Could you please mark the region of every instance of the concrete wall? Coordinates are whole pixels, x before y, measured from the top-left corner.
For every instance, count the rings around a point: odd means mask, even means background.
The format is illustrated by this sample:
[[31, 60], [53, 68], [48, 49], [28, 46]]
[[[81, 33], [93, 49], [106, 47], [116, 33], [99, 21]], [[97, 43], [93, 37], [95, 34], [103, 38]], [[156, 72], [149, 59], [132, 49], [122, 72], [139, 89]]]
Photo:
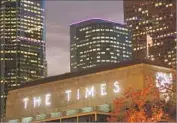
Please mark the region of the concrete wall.
[[[8, 94], [7, 102], [6, 115], [7, 119], [21, 119], [22, 117], [26, 117], [35, 116], [41, 114], [48, 114], [54, 112], [64, 111], [74, 109], [79, 109], [85, 107], [94, 106], [104, 104], [111, 103], [115, 98], [123, 95], [122, 93], [130, 87], [138, 89], [143, 87], [145, 84], [145, 76], [151, 76], [155, 79], [155, 73], [160, 71], [161, 72], [169, 73], [171, 70], [166, 68], [154, 66], [143, 64], [140, 64], [127, 67], [118, 68], [101, 72], [86, 75], [63, 80], [59, 80], [54, 82], [23, 88], [11, 91]], [[85, 98], [85, 88], [93, 85], [95, 88], [95, 96], [93, 97]], [[36, 96], [40, 96], [42, 101], [40, 107], [33, 107], [33, 97], [38, 97]], [[107, 95], [100, 95], [100, 84], [105, 83], [107, 84]], [[49, 106], [45, 106], [45, 96], [49, 92], [51, 96], [50, 102], [53, 103]], [[114, 93], [113, 90], [114, 87], [113, 84], [115, 81], [119, 82], [120, 91], [118, 93]], [[67, 96], [65, 91], [71, 88], [72, 92], [71, 101], [67, 102]], [[23, 99], [27, 96], [29, 100], [27, 108], [25, 110]], [[79, 101], [76, 98], [76, 92], [79, 88], [81, 93]]]

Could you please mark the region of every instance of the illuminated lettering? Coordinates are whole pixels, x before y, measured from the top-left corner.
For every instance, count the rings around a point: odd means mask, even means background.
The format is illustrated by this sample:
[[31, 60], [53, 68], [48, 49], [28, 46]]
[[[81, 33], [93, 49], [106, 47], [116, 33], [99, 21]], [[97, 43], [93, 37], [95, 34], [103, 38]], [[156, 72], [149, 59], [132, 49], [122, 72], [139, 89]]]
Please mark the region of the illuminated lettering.
[[77, 89], [77, 100], [81, 99], [80, 98], [80, 91], [81, 90]]
[[25, 110], [27, 107], [27, 103], [28, 105], [29, 98], [25, 98], [23, 99], [24, 105]]
[[101, 95], [107, 95], [106, 88], [106, 84], [101, 84]]
[[119, 82], [117, 81], [114, 82], [114, 87], [113, 91], [114, 93], [118, 93], [120, 89], [119, 86]]
[[65, 92], [67, 95], [67, 101], [70, 101], [71, 95], [71, 90], [66, 90]]
[[50, 99], [51, 95], [52, 94], [46, 94], [45, 97], [45, 105], [47, 106], [51, 105]]
[[41, 98], [39, 97], [34, 97], [33, 100], [33, 106], [35, 107], [39, 107], [41, 104]]
[[87, 96], [92, 96], [93, 98], [94, 94], [94, 86], [90, 87], [92, 88], [86, 88], [85, 94], [85, 98], [89, 97]]
[[[99, 86], [95, 86], [93, 85], [89, 87], [83, 88], [85, 90], [81, 90], [81, 88], [77, 88], [74, 90], [69, 89], [64, 91], [66, 94], [66, 99], [67, 101], [71, 101], [71, 99], [76, 100], [80, 100], [82, 97], [82, 95], [86, 97], [84, 98], [94, 97], [96, 93], [98, 96], [99, 94], [103, 96], [108, 95], [108, 92], [112, 91], [112, 93], [118, 93], [120, 90], [119, 83], [118, 81], [114, 81], [112, 84], [112, 87], [106, 87], [108, 86], [106, 82], [104, 83], [100, 83]], [[27, 98], [28, 97], [23, 98], [24, 108], [25, 109], [29, 108], [29, 107], [31, 103], [34, 108], [36, 107], [39, 107], [43, 105], [45, 106], [49, 106], [52, 105], [52, 97], [53, 97], [52, 93], [46, 93], [42, 96], [38, 96], [30, 98], [29, 97]], [[156, 76], [158, 79], [164, 77], [168, 77], [170, 76], [171, 78], [171, 75], [165, 75], [161, 73], [160, 73]], [[163, 79], [167, 81], [167, 78]], [[84, 94], [80, 93], [84, 91]], [[75, 99], [72, 98], [75, 97]], [[98, 89], [99, 91], [96, 90]], [[107, 90], [110, 89], [109, 91]], [[54, 96], [55, 98], [55, 95]]]

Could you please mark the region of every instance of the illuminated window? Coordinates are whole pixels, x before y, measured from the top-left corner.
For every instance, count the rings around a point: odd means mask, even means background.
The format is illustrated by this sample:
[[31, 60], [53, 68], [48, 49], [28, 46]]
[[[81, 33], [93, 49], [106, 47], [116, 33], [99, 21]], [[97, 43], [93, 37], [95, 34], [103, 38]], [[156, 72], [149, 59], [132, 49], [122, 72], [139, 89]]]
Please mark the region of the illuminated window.
[[138, 11], [141, 11], [142, 9], [143, 8], [139, 8]]

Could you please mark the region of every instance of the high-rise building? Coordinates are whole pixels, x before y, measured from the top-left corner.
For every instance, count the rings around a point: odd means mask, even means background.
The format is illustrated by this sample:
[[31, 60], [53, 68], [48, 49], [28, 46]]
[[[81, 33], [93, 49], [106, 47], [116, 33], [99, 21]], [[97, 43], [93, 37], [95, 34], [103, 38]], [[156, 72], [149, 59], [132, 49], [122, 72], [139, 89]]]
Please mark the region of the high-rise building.
[[120, 24], [107, 20], [100, 19], [94, 18], [71, 24], [70, 27], [70, 68], [71, 72], [77, 71], [83, 69], [85, 69], [101, 65], [111, 64], [112, 63], [116, 63], [122, 61], [130, 60], [132, 57], [132, 45], [130, 32], [126, 27], [125, 25]]
[[124, 16], [128, 29], [130, 29], [132, 33], [133, 53], [133, 58], [136, 59], [142, 59], [147, 58], [157, 62], [160, 62], [171, 67], [176, 67], [176, 48], [177, 50], [176, 43], [176, 1], [174, 0], [132, 0], [134, 1], [128, 0], [124, 0]]
[[47, 73], [46, 69], [47, 65], [46, 63], [45, 44], [45, 24], [44, 9], [45, 3], [44, 5], [44, 0], [1, 0], [0, 3], [0, 59], [1, 69], [0, 73], [1, 77], [0, 79], [1, 83], [1, 117], [4, 117], [5, 107], [5, 103], [7, 92], [13, 88], [13, 87], [18, 86], [23, 83], [45, 77]]

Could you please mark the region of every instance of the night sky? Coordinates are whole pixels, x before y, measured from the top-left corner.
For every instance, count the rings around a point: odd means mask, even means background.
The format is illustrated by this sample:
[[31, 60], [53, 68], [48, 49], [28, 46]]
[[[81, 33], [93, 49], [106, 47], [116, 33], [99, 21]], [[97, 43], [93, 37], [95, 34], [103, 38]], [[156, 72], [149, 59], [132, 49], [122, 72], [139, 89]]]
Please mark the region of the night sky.
[[70, 57], [70, 53], [69, 44], [70, 40], [69, 25], [72, 23], [86, 19], [93, 18], [99, 18], [108, 19], [119, 23], [123, 23], [123, 2], [119, 0], [120, 1], [67, 1], [51, 0], [47, 0], [46, 3], [46, 36], [47, 40], [46, 47], [48, 67], [48, 76], [50, 76], [65, 73], [70, 71], [69, 67], [70, 63], [69, 61]]

